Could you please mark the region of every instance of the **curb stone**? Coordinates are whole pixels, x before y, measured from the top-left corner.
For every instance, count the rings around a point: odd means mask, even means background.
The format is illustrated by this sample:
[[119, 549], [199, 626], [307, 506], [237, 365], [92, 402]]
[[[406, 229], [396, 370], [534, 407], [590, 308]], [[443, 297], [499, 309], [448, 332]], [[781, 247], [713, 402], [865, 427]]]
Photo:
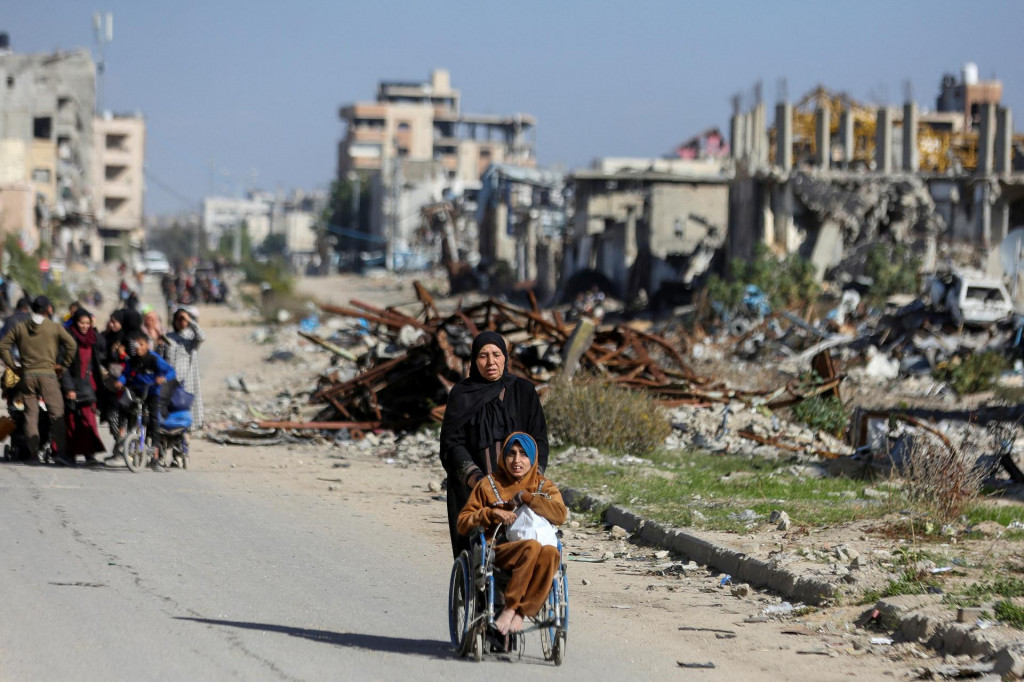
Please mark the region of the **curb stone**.
[[721, 546], [692, 532], [668, 527], [656, 522], [646, 520], [630, 510], [571, 488], [565, 488], [560, 491], [568, 506], [587, 511], [599, 511], [607, 524], [619, 526], [647, 542], [689, 557], [698, 563], [712, 567], [732, 576], [734, 581], [770, 589], [790, 599], [813, 605], [820, 605], [837, 598], [841, 592], [839, 586], [828, 581], [799, 575], [769, 562], [752, 557], [743, 552]]
[[[719, 545], [690, 531], [667, 527], [657, 522], [646, 520], [637, 514], [606, 499], [589, 495], [573, 488], [562, 488], [561, 492], [567, 506], [583, 511], [600, 512], [605, 523], [618, 526], [652, 544], [685, 555], [696, 562], [729, 574], [735, 582], [745, 582], [753, 586], [771, 589], [786, 598], [814, 605], [821, 605], [840, 596], [839, 586], [828, 581], [798, 575], [784, 568]], [[937, 651], [953, 655], [983, 656], [990, 659], [1020, 661], [1022, 656], [1013, 642], [1005, 642], [999, 634], [976, 629], [971, 624], [962, 624], [927, 615], [917, 610], [922, 606], [940, 602], [938, 597], [910, 599], [903, 597], [882, 599], [864, 615], [861, 622], [867, 622], [875, 608], [879, 610], [879, 621], [884, 628], [898, 631], [903, 640], [922, 643]]]
[[926, 614], [920, 609], [941, 603], [941, 597], [917, 596], [903, 596], [882, 599], [873, 607], [865, 612], [861, 622], [867, 622], [875, 609], [879, 612], [878, 621], [883, 628], [896, 631], [902, 641], [922, 643], [940, 653], [951, 655], [966, 655], [994, 660], [1004, 660], [1010, 662], [1011, 668], [994, 671], [998, 673], [1009, 672], [1016, 661], [1021, 661], [1021, 643], [1000, 633], [977, 629], [973, 624], [965, 624], [952, 621], [947, 617]]

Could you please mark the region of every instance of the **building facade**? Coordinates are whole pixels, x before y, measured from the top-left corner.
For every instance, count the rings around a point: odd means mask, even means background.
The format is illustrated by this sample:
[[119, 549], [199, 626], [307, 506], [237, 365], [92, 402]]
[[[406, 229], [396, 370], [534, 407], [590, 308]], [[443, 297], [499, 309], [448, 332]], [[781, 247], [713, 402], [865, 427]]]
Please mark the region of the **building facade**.
[[93, 198], [99, 234], [103, 247], [102, 259], [108, 260], [125, 257], [127, 248], [137, 246], [142, 242], [144, 227], [144, 212], [146, 123], [141, 114], [125, 115], [113, 115], [108, 112], [93, 122], [95, 159]]
[[19, 198], [3, 197], [0, 201], [5, 208], [12, 203], [24, 206], [26, 201], [32, 204], [34, 225], [24, 225], [24, 210], [9, 211], [3, 221], [4, 229], [18, 231], [26, 248], [35, 248], [42, 242], [53, 240], [59, 255], [70, 258], [96, 256], [90, 253], [94, 240], [94, 207], [91, 194], [94, 168], [93, 155], [93, 112], [95, 105], [96, 65], [87, 50], [41, 54], [16, 54], [10, 51], [7, 36], [0, 34], [0, 164], [3, 168], [0, 192], [24, 195], [27, 187], [32, 196]]
[[729, 188], [731, 169], [720, 159], [705, 160], [608, 158], [596, 162], [592, 168], [575, 172], [572, 177], [575, 188], [575, 212], [572, 230], [563, 254], [563, 292], [571, 296], [578, 287], [573, 281], [596, 285], [631, 303], [643, 294], [650, 300], [662, 297], [666, 302], [685, 300], [696, 279], [707, 272], [715, 255], [725, 243], [729, 216]]
[[536, 165], [534, 146], [535, 119], [527, 114], [502, 115], [470, 114], [462, 112], [460, 92], [452, 87], [447, 70], [439, 69], [432, 72], [430, 80], [424, 83], [385, 81], [379, 83], [375, 101], [351, 104], [341, 108], [340, 115], [347, 129], [338, 149], [338, 181], [350, 181], [357, 175], [373, 187], [371, 232], [387, 244], [389, 268], [394, 266], [397, 257], [415, 252], [415, 230], [419, 223], [418, 211], [421, 206], [442, 200], [443, 196], [479, 191], [483, 172], [494, 162], [531, 168]]

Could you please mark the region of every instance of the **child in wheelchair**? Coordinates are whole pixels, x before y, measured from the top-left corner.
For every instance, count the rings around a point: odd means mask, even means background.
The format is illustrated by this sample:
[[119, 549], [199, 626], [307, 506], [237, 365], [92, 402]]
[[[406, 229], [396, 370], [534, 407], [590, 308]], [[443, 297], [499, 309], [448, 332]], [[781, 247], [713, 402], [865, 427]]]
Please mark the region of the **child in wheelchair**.
[[[475, 527], [483, 527], [489, 539], [503, 526], [507, 531], [527, 509], [556, 526], [564, 523], [567, 517], [567, 509], [558, 488], [540, 474], [537, 462], [537, 445], [533, 438], [525, 433], [517, 432], [508, 436], [502, 448], [498, 472], [487, 476], [476, 485], [467, 503], [458, 516], [458, 533], [468, 536]], [[495, 621], [495, 626], [503, 635], [523, 631], [524, 619], [536, 616], [547, 598], [560, 562], [558, 545], [543, 544], [534, 538], [500, 542], [495, 547], [494, 566], [511, 574], [504, 595], [504, 608]]]

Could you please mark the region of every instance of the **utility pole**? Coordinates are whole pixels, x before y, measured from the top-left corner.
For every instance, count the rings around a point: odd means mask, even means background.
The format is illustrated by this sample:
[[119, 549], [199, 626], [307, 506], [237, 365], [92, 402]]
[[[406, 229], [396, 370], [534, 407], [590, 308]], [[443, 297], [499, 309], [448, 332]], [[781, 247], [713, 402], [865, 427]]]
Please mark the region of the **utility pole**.
[[398, 233], [399, 223], [399, 199], [400, 195], [399, 176], [400, 172], [397, 139], [396, 137], [392, 146], [395, 153], [392, 160], [391, 177], [391, 215], [388, 224], [386, 239], [385, 267], [389, 270], [395, 270], [394, 253], [394, 239]]
[[97, 75], [97, 86], [96, 113], [102, 116], [103, 108], [103, 78], [105, 70], [105, 46], [113, 40], [113, 21], [111, 12], [95, 12], [93, 19], [94, 34], [98, 46]]

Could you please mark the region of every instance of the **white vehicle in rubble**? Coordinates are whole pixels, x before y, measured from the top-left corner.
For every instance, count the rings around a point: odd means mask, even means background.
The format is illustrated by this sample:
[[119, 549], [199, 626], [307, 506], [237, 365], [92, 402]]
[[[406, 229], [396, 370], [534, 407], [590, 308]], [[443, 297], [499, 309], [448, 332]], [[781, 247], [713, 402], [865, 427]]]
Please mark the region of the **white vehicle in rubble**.
[[1014, 312], [1011, 298], [1006, 287], [1000, 279], [988, 278], [982, 275], [964, 272], [954, 272], [934, 275], [928, 283], [928, 294], [931, 304], [945, 307], [957, 325], [987, 326], [1009, 317]]

